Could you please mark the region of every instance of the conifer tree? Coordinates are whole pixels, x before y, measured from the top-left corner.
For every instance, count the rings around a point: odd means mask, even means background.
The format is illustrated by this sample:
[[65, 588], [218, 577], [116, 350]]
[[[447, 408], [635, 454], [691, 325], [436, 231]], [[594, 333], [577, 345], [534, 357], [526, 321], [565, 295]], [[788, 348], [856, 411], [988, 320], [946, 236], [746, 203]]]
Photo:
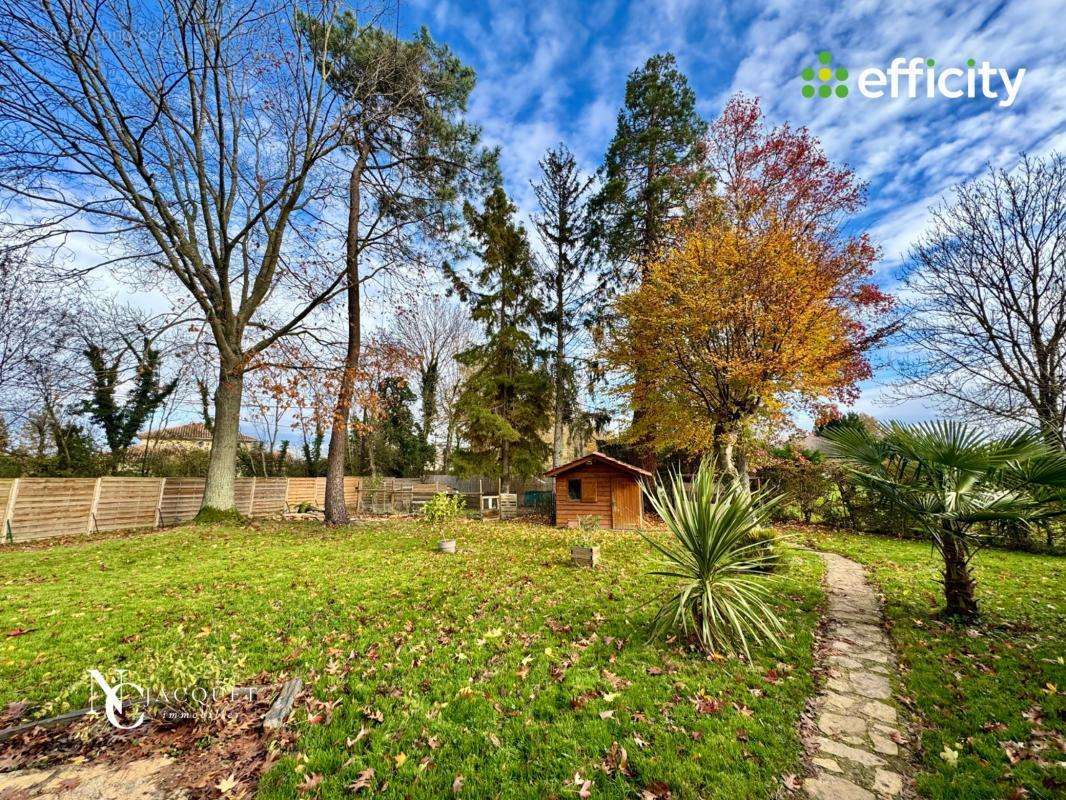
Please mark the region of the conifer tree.
[[549, 447], [541, 436], [546, 431], [550, 404], [550, 379], [537, 344], [544, 311], [536, 289], [536, 269], [524, 227], [513, 220], [516, 209], [499, 186], [487, 198], [480, 212], [468, 204], [463, 211], [477, 246], [480, 264], [469, 277], [447, 268], [460, 297], [471, 305], [472, 318], [483, 327], [485, 340], [463, 352], [456, 358], [467, 373], [457, 405], [458, 432], [462, 445], [455, 454], [455, 469], [460, 473], [499, 476], [505, 489], [513, 477], [527, 477], [541, 472]]
[[[710, 179], [702, 166], [707, 123], [697, 113], [695, 95], [685, 75], [679, 71], [673, 53], [653, 55], [642, 68], [632, 72], [627, 80], [624, 104], [618, 115], [615, 135], [609, 145], [602, 170], [603, 185], [592, 201], [597, 240], [605, 260], [598, 284], [605, 301], [599, 306], [607, 311], [611, 297], [642, 285], [652, 264], [674, 244], [679, 221], [684, 219], [693, 200], [705, 190]], [[632, 386], [633, 430], [640, 427], [648, 381], [638, 373]], [[643, 467], [655, 469], [655, 457], [647, 440], [636, 442]]]
[[651, 56], [643, 68], [633, 71], [627, 79], [624, 104], [618, 114], [616, 132], [608, 147], [602, 169], [604, 183], [593, 199], [592, 207], [596, 217], [598, 239], [607, 261], [602, 277], [604, 288], [609, 292], [632, 288], [632, 282], [642, 280], [651, 261], [659, 256], [672, 240], [673, 222], [683, 217], [693, 197], [704, 189], [709, 179], [702, 165], [707, 124], [696, 111], [696, 99], [685, 75], [678, 70], [674, 54], [668, 53]]
[[533, 186], [541, 211], [534, 218], [534, 225], [546, 253], [546, 263], [539, 272], [546, 297], [545, 323], [550, 327], [552, 340], [553, 436], [552, 467], [558, 466], [562, 458], [564, 425], [573, 426], [580, 412], [577, 401], [577, 375], [573, 361], [567, 358], [568, 346], [579, 329], [590, 299], [586, 276], [594, 256], [591, 238], [592, 220], [589, 209], [590, 193], [595, 177], [582, 175], [573, 154], [561, 143], [557, 148], [549, 149], [540, 162], [541, 180]]

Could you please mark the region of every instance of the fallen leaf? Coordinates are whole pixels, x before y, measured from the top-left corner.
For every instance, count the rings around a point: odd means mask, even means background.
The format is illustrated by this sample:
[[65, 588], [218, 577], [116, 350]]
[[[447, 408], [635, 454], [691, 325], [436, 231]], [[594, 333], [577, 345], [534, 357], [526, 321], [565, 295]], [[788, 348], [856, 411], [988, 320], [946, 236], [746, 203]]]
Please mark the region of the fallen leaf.
[[361, 772], [357, 780], [348, 785], [349, 789], [354, 792], [358, 792], [364, 789], [371, 788], [373, 785], [375, 772], [373, 768], [369, 768]]
[[959, 754], [958, 750], [945, 745], [943, 750], [940, 754], [941, 759], [953, 766], [957, 764]]
[[393, 757], [397, 768], [401, 768], [408, 759], [408, 758], [404, 752], [400, 752], [400, 753]]
[[234, 790], [239, 786], [239, 782], [232, 772], [230, 775], [220, 780], [216, 785], [216, 787], [220, 793], [224, 795]]

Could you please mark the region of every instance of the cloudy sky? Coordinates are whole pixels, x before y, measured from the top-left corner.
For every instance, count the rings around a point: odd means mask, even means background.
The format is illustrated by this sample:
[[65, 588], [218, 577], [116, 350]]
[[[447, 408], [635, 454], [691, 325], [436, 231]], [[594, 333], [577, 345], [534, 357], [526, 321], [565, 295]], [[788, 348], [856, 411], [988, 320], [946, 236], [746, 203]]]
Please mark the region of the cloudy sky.
[[[824, 3], [790, 1], [736, 3], [689, 0], [602, 1], [402, 0], [399, 24], [402, 33], [424, 25], [478, 71], [471, 111], [491, 143], [500, 145], [507, 189], [525, 210], [531, 207], [530, 183], [545, 148], [564, 140], [590, 170], [599, 165], [613, 130], [628, 73], [656, 52], [673, 51], [696, 92], [703, 115], [713, 119], [732, 92], [758, 95], [771, 120], [811, 128], [833, 159], [849, 163], [870, 186], [868, 211], [858, 221], [883, 248], [877, 280], [891, 288], [908, 247], [924, 226], [928, 209], [956, 183], [971, 178], [991, 164], [1010, 168], [1022, 151], [1041, 152], [1066, 146], [1066, 69], [1061, 42], [1066, 41], [1066, 8], [1053, 0], [980, 0], [970, 3], [919, 1]], [[986, 98], [867, 99], [853, 90], [847, 98], [804, 98], [800, 73], [825, 49], [833, 54], [833, 67], [846, 66], [853, 80], [866, 67], [886, 69], [893, 58], [933, 58], [940, 67], [964, 67], [970, 58], [1011, 71], [1026, 70], [1016, 102], [1007, 109]], [[933, 415], [916, 402], [887, 407], [879, 385], [889, 377], [883, 368], [865, 388], [859, 407], [882, 417], [916, 418]]]

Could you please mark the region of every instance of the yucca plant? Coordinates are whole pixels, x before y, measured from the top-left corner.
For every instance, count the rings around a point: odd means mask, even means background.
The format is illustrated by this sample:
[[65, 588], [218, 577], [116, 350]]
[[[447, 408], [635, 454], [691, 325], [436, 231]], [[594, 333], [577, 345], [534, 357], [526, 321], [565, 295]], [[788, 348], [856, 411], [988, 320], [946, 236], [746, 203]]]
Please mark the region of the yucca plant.
[[843, 426], [826, 430], [822, 435], [830, 442], [829, 454], [843, 461], [857, 481], [878, 493], [910, 520], [916, 529], [929, 538], [942, 557], [946, 615], [969, 619], [978, 615], [971, 561], [983, 539], [983, 525], [993, 523], [1029, 525], [1063, 512], [1063, 494], [1066, 487], [1066, 455], [1052, 448], [1035, 432], [1023, 431], [999, 438], [955, 422], [939, 421], [909, 425], [893, 422], [872, 432], [864, 428]]
[[771, 507], [778, 501], [763, 492], [751, 493], [718, 479], [712, 461], [703, 461], [688, 487], [679, 471], [643, 490], [672, 537], [666, 544], [645, 534], [645, 539], [663, 558], [662, 567], [651, 574], [672, 578], [677, 582], [655, 615], [653, 626], [657, 634], [670, 627], [680, 628], [686, 636], [694, 633], [701, 647], [710, 652], [730, 654], [741, 652], [750, 660], [749, 646], [769, 642], [778, 647], [783, 625], [767, 601], [769, 579], [765, 573], [772, 558], [773, 541], [752, 537], [767, 521]]

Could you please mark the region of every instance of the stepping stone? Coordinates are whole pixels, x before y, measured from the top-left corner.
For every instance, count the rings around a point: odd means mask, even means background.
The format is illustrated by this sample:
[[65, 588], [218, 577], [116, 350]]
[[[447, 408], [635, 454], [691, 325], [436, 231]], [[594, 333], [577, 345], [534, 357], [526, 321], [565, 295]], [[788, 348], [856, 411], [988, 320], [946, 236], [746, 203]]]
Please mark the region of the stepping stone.
[[875, 795], [868, 791], [843, 778], [832, 775], [827, 775], [804, 781], [804, 787], [813, 800], [876, 800]]
[[898, 773], [878, 768], [875, 772], [874, 783], [873, 787], [875, 792], [883, 796], [895, 797], [902, 793], [902, 778]]
[[853, 716], [845, 716], [823, 711], [818, 718], [817, 722], [819, 729], [829, 736], [838, 736], [842, 734], [861, 735], [867, 732], [866, 722], [861, 718]]
[[890, 699], [892, 695], [889, 682], [886, 676], [868, 672], [851, 672], [848, 677], [856, 693], [872, 699], [885, 700]]
[[841, 743], [825, 737], [819, 737], [818, 742], [820, 750], [831, 755], [857, 763], [867, 767], [883, 766], [886, 762], [880, 757], [867, 751]]
[[812, 760], [812, 764], [824, 770], [834, 773], [842, 773], [843, 771], [839, 765], [832, 759], [821, 757], [814, 757]]
[[830, 693], [825, 696], [824, 702], [825, 708], [833, 711], [840, 712], [846, 711], [853, 708], [860, 703], [860, 699], [852, 695], [836, 693]]
[[860, 713], [883, 722], [892, 723], [897, 722], [898, 715], [895, 708], [883, 702], [876, 700], [869, 700], [864, 703], [860, 709]]
[[889, 738], [874, 732], [869, 732], [870, 739], [873, 743], [874, 749], [877, 753], [893, 756], [898, 755], [899, 749], [897, 744]]

